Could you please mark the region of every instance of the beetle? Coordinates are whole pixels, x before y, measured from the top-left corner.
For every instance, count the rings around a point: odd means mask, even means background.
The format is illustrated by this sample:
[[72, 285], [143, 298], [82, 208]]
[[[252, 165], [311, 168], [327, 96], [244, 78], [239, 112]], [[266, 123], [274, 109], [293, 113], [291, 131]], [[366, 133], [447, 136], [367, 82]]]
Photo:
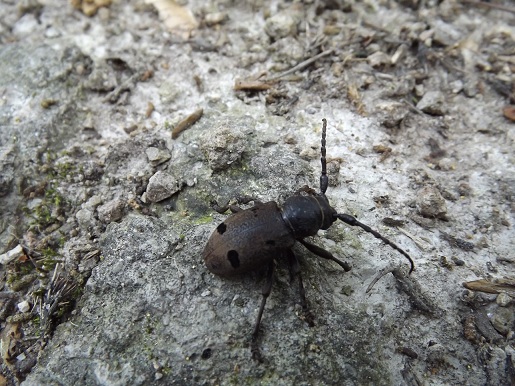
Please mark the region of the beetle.
[[414, 262], [408, 254], [394, 243], [351, 215], [337, 212], [330, 204], [325, 194], [328, 187], [328, 179], [326, 167], [326, 139], [327, 121], [324, 117], [322, 121], [320, 194], [308, 186], [300, 188], [280, 206], [274, 201], [264, 203], [254, 198], [244, 197], [238, 200], [239, 205], [253, 202], [253, 206], [247, 209], [243, 209], [235, 205], [218, 206], [214, 201], [213, 208], [220, 213], [225, 213], [228, 209], [233, 213], [214, 230], [207, 243], [203, 252], [203, 258], [208, 270], [217, 275], [226, 277], [267, 268], [266, 280], [262, 290], [262, 298], [251, 339], [251, 350], [253, 359], [261, 361], [261, 356], [257, 343], [260, 325], [265, 305], [273, 284], [274, 260], [287, 259], [292, 277], [297, 276], [299, 283], [300, 299], [306, 322], [312, 327], [313, 321], [308, 309], [298, 260], [291, 249], [297, 241], [314, 254], [322, 258], [332, 260], [346, 271], [350, 270], [349, 264], [339, 259], [328, 251], [304, 239], [316, 235], [319, 230], [326, 230], [338, 219], [351, 226], [356, 226], [371, 234], [402, 254], [410, 261], [410, 273], [414, 270]]

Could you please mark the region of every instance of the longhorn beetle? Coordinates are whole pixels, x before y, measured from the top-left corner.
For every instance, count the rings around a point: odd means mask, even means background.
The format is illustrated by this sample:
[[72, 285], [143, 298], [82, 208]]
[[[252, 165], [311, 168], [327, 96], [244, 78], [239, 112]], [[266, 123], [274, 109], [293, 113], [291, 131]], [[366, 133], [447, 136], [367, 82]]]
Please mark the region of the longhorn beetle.
[[320, 229], [326, 230], [338, 219], [351, 226], [356, 226], [371, 234], [402, 254], [410, 261], [410, 273], [414, 270], [413, 260], [405, 251], [370, 227], [360, 222], [354, 217], [348, 214], [338, 213], [330, 204], [325, 194], [328, 187], [328, 179], [326, 167], [326, 130], [327, 122], [324, 117], [323, 122], [321, 145], [321, 159], [320, 194], [305, 185], [283, 203], [282, 208], [274, 201], [264, 203], [254, 198], [247, 197], [239, 199], [240, 204], [254, 203], [253, 207], [246, 209], [233, 205], [219, 206], [213, 202], [213, 207], [218, 213], [223, 213], [230, 209], [233, 214], [217, 226], [207, 243], [203, 255], [206, 266], [212, 273], [222, 276], [231, 276], [246, 272], [267, 268], [265, 284], [262, 290], [262, 299], [251, 340], [252, 357], [261, 362], [261, 357], [257, 342], [260, 324], [267, 298], [271, 291], [273, 281], [274, 259], [286, 258], [289, 264], [291, 276], [298, 276], [300, 299], [306, 321], [310, 326], [314, 325], [308, 309], [298, 260], [291, 249], [297, 241], [318, 257], [334, 261], [346, 271], [350, 270], [348, 263], [340, 260], [324, 249], [305, 240], [306, 237], [315, 236]]

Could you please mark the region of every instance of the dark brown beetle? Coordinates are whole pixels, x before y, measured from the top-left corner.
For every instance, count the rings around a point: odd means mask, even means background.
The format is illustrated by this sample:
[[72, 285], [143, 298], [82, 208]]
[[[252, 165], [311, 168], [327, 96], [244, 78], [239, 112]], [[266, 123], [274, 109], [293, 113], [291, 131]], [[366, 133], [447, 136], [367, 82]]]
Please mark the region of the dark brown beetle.
[[262, 291], [262, 300], [252, 336], [251, 346], [253, 359], [261, 360], [257, 342], [260, 323], [267, 298], [271, 291], [273, 279], [274, 259], [286, 258], [289, 262], [291, 273], [298, 277], [302, 307], [308, 324], [313, 325], [312, 318], [307, 309], [307, 304], [298, 261], [292, 250], [297, 240], [311, 252], [320, 257], [334, 261], [346, 271], [350, 271], [350, 266], [322, 248], [308, 242], [304, 238], [316, 235], [319, 229], [326, 230], [338, 219], [352, 226], [357, 226], [381, 240], [405, 256], [410, 262], [410, 274], [414, 268], [414, 263], [408, 254], [395, 244], [349, 214], [340, 214], [331, 207], [325, 194], [328, 186], [328, 179], [326, 169], [326, 132], [327, 120], [323, 119], [321, 147], [321, 158], [322, 170], [320, 180], [320, 193], [306, 186], [300, 189], [292, 196], [287, 199], [281, 207], [274, 201], [263, 203], [258, 200], [247, 197], [239, 200], [240, 205], [254, 201], [254, 206], [245, 210], [231, 204], [221, 208], [215, 203], [212, 207], [221, 214], [229, 209], [234, 213], [218, 226], [209, 239], [203, 253], [205, 264], [212, 273], [222, 276], [231, 276], [242, 273], [267, 268], [267, 278]]

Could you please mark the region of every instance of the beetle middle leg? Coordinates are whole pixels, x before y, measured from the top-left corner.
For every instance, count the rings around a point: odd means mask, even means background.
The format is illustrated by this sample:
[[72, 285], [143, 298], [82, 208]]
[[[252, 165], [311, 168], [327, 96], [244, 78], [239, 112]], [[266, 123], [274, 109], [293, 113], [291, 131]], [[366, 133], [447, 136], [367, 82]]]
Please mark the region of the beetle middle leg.
[[262, 299], [255, 325], [251, 340], [251, 348], [252, 358], [257, 361], [262, 362], [262, 357], [258, 345], [257, 339], [258, 339], [260, 324], [262, 317], [267, 298], [270, 295], [273, 283], [274, 267], [274, 261], [271, 261], [268, 266], [267, 272], [267, 276], [264, 285], [262, 289]]
[[314, 327], [314, 319], [313, 315], [309, 310], [305, 293], [301, 272], [299, 261], [292, 250], [288, 250], [288, 261], [290, 269], [290, 274], [292, 278], [297, 277], [299, 282], [299, 290], [301, 305], [303, 312], [303, 317], [306, 322], [310, 327]]
[[350, 271], [351, 268], [348, 263], [340, 260], [324, 249], [314, 244], [308, 242], [302, 239], [297, 240], [303, 245], [311, 252], [322, 258], [334, 261], [335, 262], [343, 268], [346, 272]]

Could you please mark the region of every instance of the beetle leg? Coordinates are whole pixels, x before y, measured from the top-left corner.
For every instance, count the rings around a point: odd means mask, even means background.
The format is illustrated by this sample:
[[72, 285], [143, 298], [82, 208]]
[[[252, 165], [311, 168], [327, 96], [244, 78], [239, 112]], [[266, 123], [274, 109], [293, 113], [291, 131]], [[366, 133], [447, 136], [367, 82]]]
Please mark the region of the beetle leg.
[[309, 185], [305, 185], [303, 186], [297, 190], [295, 194], [306, 193], [311, 195], [316, 194], [316, 191], [308, 186]]
[[237, 198], [237, 202], [240, 204], [247, 204], [250, 202], [254, 202], [254, 205], [260, 205], [264, 204], [260, 200], [250, 196], [243, 196]]
[[357, 226], [361, 228], [367, 232], [372, 234], [375, 237], [381, 240], [388, 245], [399, 252], [403, 255], [409, 260], [410, 264], [410, 268], [409, 275], [414, 269], [414, 263], [410, 256], [406, 252], [391, 241], [374, 230], [368, 226], [360, 222], [354, 217], [350, 215], [346, 214], [336, 214], [335, 216], [347, 224], [353, 226]]
[[298, 276], [299, 286], [299, 291], [301, 302], [301, 306], [303, 311], [303, 315], [304, 319], [309, 326], [312, 327], [314, 326], [313, 316], [311, 312], [309, 311], [301, 274], [301, 271], [299, 262], [292, 250], [288, 250], [288, 260], [290, 268], [291, 276]]
[[272, 287], [273, 283], [274, 265], [273, 259], [268, 265], [266, 281], [262, 289], [262, 299], [255, 325], [251, 340], [251, 348], [252, 358], [257, 361], [262, 362], [262, 358], [257, 342], [259, 331], [260, 324], [266, 302], [267, 299], [271, 292]]
[[[227, 204], [223, 206], [218, 205], [218, 203], [213, 199], [210, 203], [213, 209], [218, 213], [223, 214], [229, 210], [233, 213], [235, 213], [244, 210], [238, 206], [230, 203], [232, 201], [227, 202]], [[264, 204], [259, 200], [249, 196], [244, 196], [236, 198], [236, 202], [241, 205], [242, 204], [247, 204], [252, 201], [257, 206]]]
[[223, 214], [229, 210], [233, 213], [236, 213], [242, 210], [242, 209], [235, 205], [231, 205], [229, 201], [225, 206], [219, 206], [217, 202], [213, 200], [211, 203], [212, 209], [221, 214]]
[[348, 263], [340, 260], [324, 249], [314, 244], [308, 242], [302, 239], [297, 240], [303, 245], [311, 252], [322, 258], [331, 260], [335, 262], [343, 268], [346, 272], [350, 270], [351, 268]]

